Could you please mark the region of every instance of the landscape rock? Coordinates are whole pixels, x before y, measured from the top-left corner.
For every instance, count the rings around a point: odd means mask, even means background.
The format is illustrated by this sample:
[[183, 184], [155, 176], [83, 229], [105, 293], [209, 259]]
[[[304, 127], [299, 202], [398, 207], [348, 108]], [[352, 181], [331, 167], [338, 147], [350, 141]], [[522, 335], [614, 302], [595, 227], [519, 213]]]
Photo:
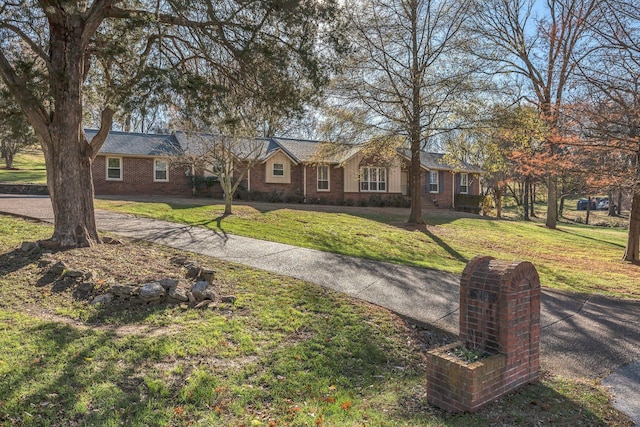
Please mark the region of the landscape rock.
[[165, 278], [158, 281], [158, 282], [165, 290], [169, 290], [177, 287], [179, 282], [177, 279]]
[[205, 299], [208, 299], [214, 301], [220, 301], [220, 296], [218, 292], [214, 287], [211, 286], [206, 290], [205, 295]]
[[233, 295], [228, 295], [226, 296], [221, 296], [220, 299], [221, 302], [224, 303], [234, 304], [237, 299], [237, 297]]
[[57, 262], [57, 263], [50, 267], [49, 272], [54, 275], [59, 276], [63, 274], [68, 268], [66, 264], [62, 261]]
[[92, 300], [90, 304], [92, 305], [103, 304], [108, 304], [112, 302], [113, 300], [113, 294], [109, 293], [105, 293], [107, 294], [102, 294], [97, 296]]
[[81, 271], [75, 270], [68, 270], [63, 274], [67, 277], [74, 278], [82, 277], [85, 274]]
[[196, 302], [196, 298], [195, 297], [191, 291], [187, 291], [187, 296], [190, 303], [192, 303]]
[[78, 286], [74, 289], [73, 293], [73, 297], [78, 300], [84, 300], [88, 298], [93, 292], [94, 290], [94, 286], [92, 283], [85, 282], [78, 284]]
[[213, 302], [209, 300], [205, 300], [200, 302], [195, 306], [196, 309], [205, 308], [206, 308]]
[[180, 302], [185, 302], [189, 301], [188, 292], [187, 290], [179, 288], [170, 288], [167, 295], [171, 301]]
[[202, 268], [194, 263], [190, 263], [185, 265], [186, 269], [187, 267], [186, 277], [189, 278], [197, 280], [201, 278], [202, 272]]
[[124, 243], [120, 240], [119, 239], [108, 236], [103, 236], [102, 238], [102, 242], [106, 244], [110, 244], [117, 245], [122, 244]]
[[163, 286], [158, 282], [154, 282], [143, 285], [140, 289], [138, 297], [144, 302], [155, 302], [160, 300], [165, 297], [165, 290]]
[[172, 264], [179, 266], [183, 266], [188, 263], [188, 258], [184, 256], [174, 256], [171, 260]]
[[26, 241], [21, 244], [21, 248], [20, 249], [21, 251], [26, 253], [35, 251], [35, 250], [39, 249], [39, 244], [36, 242], [30, 242]]
[[200, 275], [202, 279], [211, 283], [214, 281], [215, 277], [215, 270], [208, 268], [202, 268], [201, 271]]
[[207, 298], [207, 293], [209, 286], [209, 282], [205, 281], [199, 281], [194, 283], [191, 289], [191, 293], [192, 293], [196, 301], [202, 301]]
[[47, 258], [43, 258], [39, 260], [37, 266], [40, 268], [42, 268], [50, 266], [53, 262], [53, 260]]
[[123, 298], [130, 298], [139, 294], [139, 287], [135, 286], [125, 285], [113, 285], [111, 288], [111, 293], [118, 297]]

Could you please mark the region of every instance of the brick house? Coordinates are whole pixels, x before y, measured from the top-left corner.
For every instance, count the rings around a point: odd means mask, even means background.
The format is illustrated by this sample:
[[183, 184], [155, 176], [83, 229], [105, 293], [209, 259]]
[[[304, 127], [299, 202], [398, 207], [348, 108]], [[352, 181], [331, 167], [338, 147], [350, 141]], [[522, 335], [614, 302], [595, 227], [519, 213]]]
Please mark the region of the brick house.
[[[408, 195], [409, 169], [408, 157], [400, 152], [395, 158], [381, 161], [364, 154], [360, 147], [350, 146], [335, 147], [315, 141], [285, 138], [257, 138], [251, 143], [259, 145], [260, 154], [241, 182], [242, 192], [250, 195], [275, 196], [279, 199], [313, 203], [356, 204], [362, 201], [404, 199]], [[194, 178], [205, 177], [211, 172], [191, 169], [171, 160], [184, 153], [194, 151], [195, 139], [182, 132], [166, 135], [128, 133], [111, 131], [95, 160], [92, 169], [96, 194], [121, 195], [175, 195], [186, 196], [194, 194]], [[479, 194], [479, 176], [482, 172], [479, 168], [463, 163], [454, 167], [443, 162], [443, 155], [424, 152], [421, 159], [422, 173], [423, 204], [427, 208], [449, 208], [453, 206], [455, 194]], [[223, 192], [218, 184], [204, 190], [200, 187], [198, 195], [221, 197]], [[86, 130], [87, 138], [91, 139], [98, 131]]]
[[[93, 182], [95, 194], [102, 195], [190, 195], [191, 179], [189, 175], [185, 173], [185, 169], [174, 166], [170, 160], [181, 153], [181, 148], [176, 139], [173, 135], [160, 134], [146, 134], [111, 131], [95, 159], [92, 165]], [[96, 134], [97, 130], [84, 130], [89, 142]]]

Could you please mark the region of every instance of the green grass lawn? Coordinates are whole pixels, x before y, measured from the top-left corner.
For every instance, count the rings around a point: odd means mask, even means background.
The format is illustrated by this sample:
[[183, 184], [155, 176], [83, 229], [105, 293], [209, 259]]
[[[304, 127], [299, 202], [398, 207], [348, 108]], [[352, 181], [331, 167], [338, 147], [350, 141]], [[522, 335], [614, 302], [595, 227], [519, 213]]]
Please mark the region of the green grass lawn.
[[[47, 285], [36, 279], [43, 275], [42, 254], [26, 255], [18, 249], [22, 241], [49, 237], [52, 226], [0, 215], [0, 357], [0, 426], [375, 426], [503, 426], [524, 425], [631, 426], [629, 420], [611, 407], [609, 393], [595, 381], [563, 379], [546, 372], [539, 383], [525, 387], [473, 414], [451, 415], [429, 405], [425, 395], [426, 373], [423, 350], [417, 343], [415, 331], [392, 313], [308, 283], [192, 254], [183, 254], [199, 264], [214, 266], [219, 285], [236, 296], [236, 302], [202, 310], [173, 305], [92, 305], [74, 296], [74, 289]], [[127, 242], [121, 247], [110, 245], [53, 253], [53, 258], [66, 260], [71, 269], [81, 256], [100, 261], [124, 275], [117, 277], [126, 284], [127, 274], [154, 275], [140, 260], [141, 256], [167, 266], [178, 251], [150, 244]], [[109, 279], [97, 262], [91, 265], [96, 286]], [[115, 264], [109, 261], [115, 250], [136, 256], [120, 256]]]
[[37, 150], [29, 150], [22, 153], [18, 153], [15, 158], [13, 164], [13, 169], [9, 170], [5, 169], [4, 160], [0, 160], [0, 182], [11, 183], [19, 183], [46, 184], [46, 171], [44, 157], [41, 151]]
[[148, 203], [112, 200], [96, 200], [96, 207], [224, 231], [229, 233], [370, 259], [429, 268], [460, 273], [468, 260], [479, 254], [490, 255], [502, 260], [525, 260], [533, 262], [540, 274], [542, 285], [551, 288], [590, 293], [601, 293], [623, 297], [640, 298], [640, 267], [621, 261], [626, 241], [626, 231], [618, 228], [591, 227], [577, 224], [560, 224], [557, 230], [549, 230], [539, 223], [496, 219], [452, 213], [448, 211], [430, 213], [424, 217], [428, 225], [417, 229], [405, 227], [406, 213], [393, 209], [379, 210], [352, 209], [350, 213], [317, 212], [276, 205], [254, 207], [246, 205], [235, 205], [233, 215], [222, 218], [223, 206], [219, 204], [200, 206], [160, 203]]

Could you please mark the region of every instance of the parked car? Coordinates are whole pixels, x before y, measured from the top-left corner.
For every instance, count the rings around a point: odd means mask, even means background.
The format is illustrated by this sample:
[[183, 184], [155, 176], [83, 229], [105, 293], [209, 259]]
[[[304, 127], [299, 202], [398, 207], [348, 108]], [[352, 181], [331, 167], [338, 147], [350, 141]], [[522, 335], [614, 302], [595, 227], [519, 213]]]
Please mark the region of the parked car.
[[[580, 199], [577, 203], [577, 210], [587, 210], [588, 203], [589, 203], [588, 199]], [[596, 201], [591, 199], [591, 203], [590, 210], [596, 210]]]
[[600, 210], [608, 210], [609, 208], [609, 199], [607, 198], [603, 198], [605, 199], [600, 200], [598, 204], [597, 205], [597, 209]]

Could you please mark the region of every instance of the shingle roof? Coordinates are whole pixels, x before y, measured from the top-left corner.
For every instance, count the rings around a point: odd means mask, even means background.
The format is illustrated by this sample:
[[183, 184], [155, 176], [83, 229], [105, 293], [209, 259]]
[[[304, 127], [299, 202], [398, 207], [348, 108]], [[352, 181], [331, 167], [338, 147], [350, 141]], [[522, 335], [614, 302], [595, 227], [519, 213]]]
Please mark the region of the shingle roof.
[[[175, 136], [181, 148], [186, 155], [197, 156], [205, 155], [213, 146], [216, 140], [220, 140], [224, 136], [211, 134], [192, 132], [188, 133], [180, 131], [176, 131]], [[269, 139], [263, 138], [238, 138], [239, 143], [233, 147], [237, 151], [236, 155], [240, 157], [246, 157], [255, 154], [260, 158], [267, 156], [272, 152], [278, 149], [278, 145]]]
[[[470, 173], [484, 173], [483, 169], [477, 166], [464, 162], [459, 162], [455, 165], [447, 163], [444, 159], [445, 155], [441, 153], [432, 153], [421, 151], [420, 154], [420, 160], [421, 164], [425, 169], [432, 170], [449, 170]], [[401, 154], [410, 159], [410, 154], [409, 150], [402, 150]]]
[[356, 152], [360, 151], [361, 147], [355, 146], [331, 144], [318, 141], [284, 138], [270, 138], [277, 143], [287, 154], [299, 163], [304, 162], [322, 162], [334, 164], [338, 164], [343, 162], [354, 155]]
[[[165, 157], [177, 155], [181, 152], [180, 146], [174, 135], [162, 134], [150, 134], [110, 131], [99, 153], [104, 154], [113, 154], [137, 156], [146, 156]], [[88, 129], [84, 131], [88, 140], [91, 141], [98, 131], [92, 129]]]
[[[260, 144], [260, 160], [265, 160], [278, 151], [285, 153], [288, 157], [296, 163], [314, 162], [341, 163], [361, 149], [353, 146], [340, 146], [326, 145], [319, 141], [275, 137], [265, 138], [245, 139], [246, 144], [239, 144], [235, 147], [238, 151], [237, 156], [242, 157], [256, 150], [256, 144]], [[216, 138], [222, 138], [222, 136], [202, 133], [188, 133], [177, 131], [175, 136], [183, 151], [191, 155], [201, 155], [206, 152]]]
[[[183, 153], [194, 155], [201, 155], [205, 153], [207, 143], [223, 136], [200, 133], [189, 134], [179, 131], [172, 134], [148, 134], [111, 131], [100, 151], [103, 154], [164, 157], [174, 156]], [[327, 144], [317, 141], [298, 139], [273, 137], [275, 138], [244, 138], [245, 144], [237, 145], [240, 157], [250, 155], [249, 151], [260, 151], [258, 159], [265, 160], [278, 151], [282, 151], [296, 163], [323, 162], [334, 164], [342, 164], [362, 149], [358, 146]], [[482, 168], [463, 162], [455, 165], [447, 164], [444, 160], [444, 154], [421, 152], [421, 164], [425, 169], [450, 170], [473, 173], [483, 173]], [[84, 131], [89, 141], [96, 135], [98, 131], [90, 129]], [[410, 159], [409, 150], [403, 150], [399, 153]]]

